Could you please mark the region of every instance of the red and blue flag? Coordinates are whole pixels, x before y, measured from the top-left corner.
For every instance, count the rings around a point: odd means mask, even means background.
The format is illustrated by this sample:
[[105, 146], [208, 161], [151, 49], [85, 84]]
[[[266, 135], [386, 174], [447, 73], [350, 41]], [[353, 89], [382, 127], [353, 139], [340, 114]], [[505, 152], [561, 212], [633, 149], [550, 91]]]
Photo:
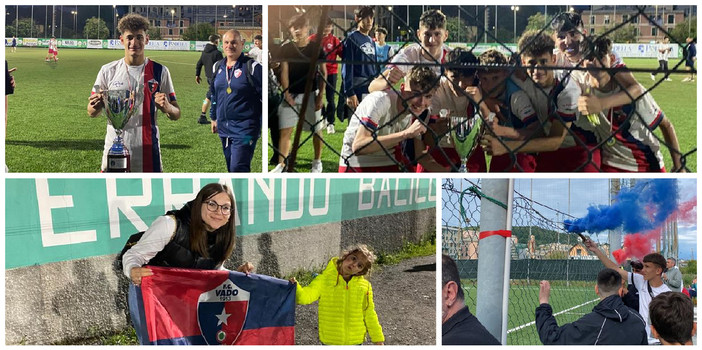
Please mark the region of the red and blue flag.
[[141, 286], [135, 289], [139, 321], [133, 322], [142, 344], [177, 345], [294, 345], [294, 336], [295, 286], [286, 281], [262, 275], [251, 274], [247, 276], [242, 273], [224, 270], [197, 270], [155, 267], [150, 267], [155, 275], [143, 278]]

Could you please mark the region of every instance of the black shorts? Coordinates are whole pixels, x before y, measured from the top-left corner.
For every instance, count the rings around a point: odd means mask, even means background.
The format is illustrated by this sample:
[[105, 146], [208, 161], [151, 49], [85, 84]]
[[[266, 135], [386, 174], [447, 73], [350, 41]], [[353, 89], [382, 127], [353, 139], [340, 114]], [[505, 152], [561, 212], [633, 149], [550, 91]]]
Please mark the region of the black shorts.
[[209, 87], [210, 87], [211, 83], [211, 82], [208, 78], [207, 83], [208, 81], [208, 89], [206, 94], [206, 98], [209, 100], [211, 100], [211, 91]]
[[685, 62], [685, 66], [687, 67], [694, 68], [694, 61], [691, 59], [686, 59]]

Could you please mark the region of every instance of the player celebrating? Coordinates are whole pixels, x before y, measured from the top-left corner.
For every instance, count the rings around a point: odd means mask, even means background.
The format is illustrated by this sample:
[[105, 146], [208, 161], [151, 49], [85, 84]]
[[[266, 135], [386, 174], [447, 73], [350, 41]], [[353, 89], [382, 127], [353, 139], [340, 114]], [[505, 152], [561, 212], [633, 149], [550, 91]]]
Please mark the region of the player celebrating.
[[[488, 152], [494, 156], [505, 155], [508, 151], [526, 153], [538, 152], [536, 172], [568, 172], [575, 171], [598, 172], [600, 167], [599, 152], [591, 152], [584, 142], [574, 138], [570, 126], [577, 118], [577, 100], [581, 94], [580, 87], [568, 74], [560, 79], [555, 77], [554, 70], [547, 68], [555, 66], [556, 57], [553, 53], [556, 44], [550, 36], [538, 31], [528, 31], [522, 35], [518, 44], [522, 65], [527, 67], [528, 78], [523, 80], [515, 76], [511, 78], [529, 97], [536, 111], [546, 136], [529, 139], [525, 142], [519, 141], [500, 141], [490, 135], [485, 135], [482, 143]], [[596, 159], [589, 159], [591, 153], [596, 155]]]
[[[449, 117], [473, 117], [477, 111], [477, 101], [472, 100], [470, 90], [476, 88], [477, 82], [475, 65], [479, 63], [477, 57], [471, 52], [459, 47], [449, 52], [447, 56], [447, 65], [445, 69], [445, 75], [440, 78], [439, 85], [432, 100], [430, 120], [427, 127], [433, 131], [426, 133], [417, 152], [420, 163], [417, 167], [417, 172], [432, 171], [449, 171], [454, 168], [460, 168], [461, 159], [455, 149], [452, 137], [445, 135], [450, 132], [449, 125]], [[468, 160], [466, 165], [468, 172], [483, 172], [487, 170], [483, 152], [475, 152]], [[442, 168], [427, 168], [421, 160], [424, 146], [428, 146], [430, 155]], [[442, 118], [440, 110], [446, 110], [446, 116]]]
[[[602, 150], [602, 171], [609, 172], [665, 172], [659, 141], [652, 131], [660, 125], [665, 142], [670, 151], [673, 162], [673, 171], [682, 171], [681, 154], [673, 125], [665, 116], [650, 94], [646, 94], [635, 101], [608, 108], [599, 114], [599, 122], [595, 127], [595, 132], [600, 142], [604, 142]], [[591, 69], [588, 73], [590, 84], [594, 87], [593, 94], [579, 97], [578, 108], [581, 113], [588, 115], [601, 108], [603, 100], [621, 91], [621, 87], [616, 80], [616, 73], [613, 78], [610, 72], [600, 68], [611, 66], [616, 57], [612, 54], [612, 41], [606, 37], [598, 37], [593, 40], [592, 44], [585, 42], [581, 47], [584, 59], [583, 66]]]
[[[491, 126], [492, 132], [506, 140], [525, 140], [541, 135], [541, 130], [536, 113], [528, 97], [509, 77], [511, 70], [507, 69], [508, 59], [505, 55], [494, 49], [490, 49], [479, 55], [480, 66], [501, 66], [501, 68], [487, 68], [478, 70], [479, 88], [475, 87], [467, 88], [473, 100], [479, 102], [482, 116], [493, 113], [497, 116]], [[493, 156], [490, 163], [490, 172], [511, 172], [515, 171], [528, 172], [534, 172], [536, 168], [536, 160], [533, 154], [520, 153], [515, 156], [507, 155]]]
[[412, 68], [401, 91], [385, 90], [371, 93], [361, 102], [353, 116], [345, 133], [339, 165], [339, 172], [395, 172], [399, 170], [397, 161], [393, 156], [394, 148], [407, 139], [413, 139], [418, 137], [427, 130], [421, 121], [411, 119], [423, 114], [429, 107], [438, 78], [426, 65]]
[[[147, 32], [150, 22], [139, 14], [128, 14], [119, 21], [120, 40], [124, 47], [125, 57], [102, 66], [97, 76], [87, 107], [88, 114], [92, 117], [98, 116], [104, 107], [103, 91], [126, 88], [136, 91], [137, 100], [134, 107], [137, 111], [127, 123], [122, 135], [131, 157], [131, 172], [162, 172], [160, 141], [160, 135], [156, 120], [156, 108], [166, 114], [169, 119], [176, 120], [180, 118], [180, 111], [168, 68], [145, 57], [144, 50], [149, 40]], [[101, 168], [105, 172], [107, 165], [107, 155], [116, 136], [114, 128], [108, 122]]]
[[49, 62], [53, 59], [54, 63], [58, 61], [58, 42], [54, 35], [52, 36], [49, 41], [48, 46], [48, 53], [45, 59], [45, 62]]
[[432, 69], [437, 75], [441, 75], [441, 64], [445, 63], [445, 59], [450, 49], [444, 45], [444, 41], [448, 38], [448, 31], [446, 28], [446, 16], [439, 10], [435, 9], [431, 9], [424, 12], [420, 17], [419, 28], [417, 31], [417, 37], [421, 40], [421, 44], [413, 44], [406, 47], [401, 50], [393, 57], [387, 69], [370, 84], [369, 91], [380, 91], [393, 86], [399, 82], [410, 70], [414, 64], [433, 64]]

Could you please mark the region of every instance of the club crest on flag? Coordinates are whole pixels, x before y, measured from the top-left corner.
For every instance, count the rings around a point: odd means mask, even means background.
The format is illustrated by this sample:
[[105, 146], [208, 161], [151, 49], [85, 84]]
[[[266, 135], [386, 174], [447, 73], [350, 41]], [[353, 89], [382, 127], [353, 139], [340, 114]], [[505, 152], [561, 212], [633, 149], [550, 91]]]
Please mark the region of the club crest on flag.
[[248, 311], [250, 297], [250, 293], [234, 284], [231, 279], [227, 279], [221, 284], [212, 289], [201, 294], [198, 299], [197, 310], [198, 323], [201, 333], [207, 344], [212, 345], [230, 345], [234, 344], [241, 334], [246, 318]]
[[148, 81], [148, 88], [152, 95], [159, 91], [159, 82], [154, 79], [152, 79]]
[[234, 72], [234, 74], [235, 78], [236, 78], [240, 77], [242, 73], [241, 69], [236, 69]]

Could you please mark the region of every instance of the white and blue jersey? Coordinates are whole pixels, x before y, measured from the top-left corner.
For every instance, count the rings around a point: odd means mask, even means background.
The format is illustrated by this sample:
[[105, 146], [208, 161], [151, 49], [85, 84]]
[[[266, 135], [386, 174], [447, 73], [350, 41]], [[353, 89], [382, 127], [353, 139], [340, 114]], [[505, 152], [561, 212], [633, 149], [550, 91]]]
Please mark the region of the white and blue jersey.
[[[130, 152], [131, 172], [163, 172], [160, 148], [160, 135], [157, 123], [157, 110], [154, 98], [156, 93], [161, 92], [166, 94], [170, 102], [177, 101], [171, 78], [168, 68], [158, 63], [146, 58], [144, 64], [137, 66], [128, 66], [123, 58], [102, 66], [94, 84], [101, 90], [137, 88], [137, 100], [134, 106], [137, 110], [127, 123], [122, 134], [124, 143]], [[107, 155], [116, 137], [115, 129], [108, 121], [101, 169], [106, 171], [107, 163]], [[92, 94], [97, 93], [93, 87]]]

